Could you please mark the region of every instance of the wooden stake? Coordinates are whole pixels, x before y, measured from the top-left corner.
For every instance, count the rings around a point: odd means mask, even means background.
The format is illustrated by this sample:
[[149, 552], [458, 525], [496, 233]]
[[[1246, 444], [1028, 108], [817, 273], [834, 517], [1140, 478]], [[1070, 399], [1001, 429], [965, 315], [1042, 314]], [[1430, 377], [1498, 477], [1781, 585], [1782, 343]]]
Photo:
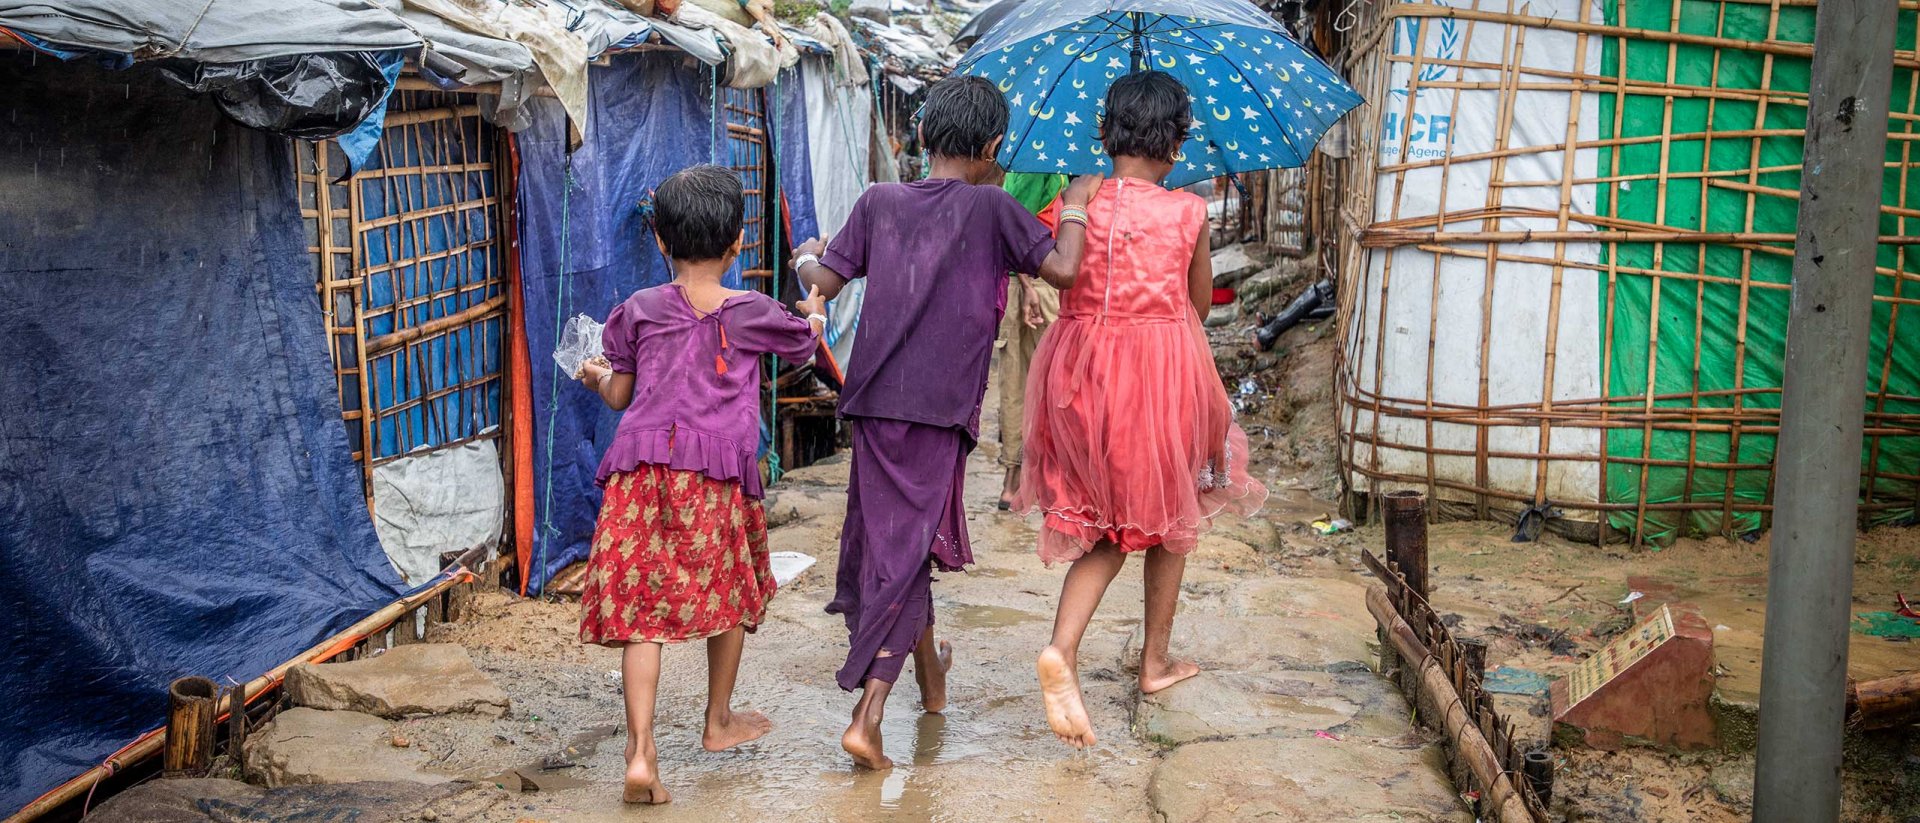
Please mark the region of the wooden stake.
[[166, 744], [163, 761], [163, 775], [168, 778], [196, 778], [206, 776], [211, 768], [216, 728], [215, 709], [219, 689], [210, 679], [194, 676], [177, 679], [170, 684]]
[[1877, 680], [1849, 684], [1847, 705], [1849, 724], [1864, 729], [1885, 729], [1920, 724], [1920, 671]]
[[1367, 606], [1399, 654], [1418, 671], [1417, 683], [1439, 712], [1441, 722], [1434, 724], [1444, 731], [1477, 783], [1484, 788], [1482, 803], [1497, 823], [1536, 823], [1494, 749], [1473, 721], [1472, 716], [1444, 672], [1411, 628], [1392, 607], [1382, 586], [1369, 586]]

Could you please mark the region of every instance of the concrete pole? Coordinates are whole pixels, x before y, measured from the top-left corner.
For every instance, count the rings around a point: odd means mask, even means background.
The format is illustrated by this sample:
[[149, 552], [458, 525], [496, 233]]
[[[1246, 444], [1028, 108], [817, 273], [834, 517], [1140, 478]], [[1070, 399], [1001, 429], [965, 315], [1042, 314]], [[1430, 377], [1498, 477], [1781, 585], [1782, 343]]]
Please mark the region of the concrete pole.
[[1761, 688], [1754, 820], [1758, 823], [1820, 823], [1839, 820], [1848, 642], [1867, 362], [1897, 0], [1819, 0], [1785, 358]]

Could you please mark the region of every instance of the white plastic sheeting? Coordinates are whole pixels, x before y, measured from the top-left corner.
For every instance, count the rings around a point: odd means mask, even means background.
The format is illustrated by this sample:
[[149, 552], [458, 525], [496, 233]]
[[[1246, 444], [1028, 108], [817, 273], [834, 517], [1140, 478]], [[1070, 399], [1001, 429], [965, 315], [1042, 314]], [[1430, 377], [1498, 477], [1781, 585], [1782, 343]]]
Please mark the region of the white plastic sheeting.
[[[1342, 411], [1342, 423], [1354, 441], [1353, 464], [1392, 474], [1426, 477], [1430, 458], [1436, 479], [1480, 486], [1476, 473], [1477, 426], [1434, 421], [1428, 441], [1427, 400], [1438, 408], [1537, 407], [1542, 401], [1550, 367], [1554, 400], [1595, 398], [1600, 394], [1599, 274], [1588, 268], [1502, 261], [1491, 270], [1483, 257], [1437, 254], [1410, 245], [1372, 251], [1355, 296], [1346, 364], [1360, 393], [1386, 397], [1377, 416], [1370, 399]], [[1418, 65], [1423, 83], [1484, 84], [1476, 89], [1410, 87], [1414, 62], [1393, 62], [1387, 92], [1370, 113], [1379, 124], [1378, 163], [1381, 167], [1490, 152], [1500, 148], [1502, 68], [1461, 68], [1445, 62], [1497, 67], [1515, 64], [1511, 54], [1518, 32], [1498, 22], [1402, 17], [1394, 25], [1392, 55], [1424, 54]], [[1440, 231], [1584, 230], [1595, 211], [1595, 186], [1573, 185], [1567, 226], [1558, 222], [1562, 174], [1590, 180], [1596, 175], [1597, 150], [1554, 150], [1506, 156], [1500, 189], [1489, 186], [1495, 160], [1474, 160], [1378, 174], [1375, 223], [1485, 210], [1545, 212], [1545, 217], [1503, 217], [1492, 227], [1479, 219], [1450, 221]], [[1596, 139], [1600, 94], [1580, 95], [1577, 131], [1569, 136], [1570, 95], [1565, 90], [1528, 90], [1515, 91], [1505, 147], [1556, 145]], [[1589, 42], [1583, 66], [1574, 65], [1576, 34], [1532, 27], [1525, 31], [1519, 82], [1549, 81], [1570, 71], [1596, 77], [1602, 69], [1599, 43]], [[1489, 428], [1487, 452], [1597, 455], [1600, 444], [1597, 429], [1558, 428], [1545, 438], [1538, 425]], [[1599, 500], [1597, 462], [1548, 461], [1545, 491], [1548, 500]], [[1600, 256], [1598, 242], [1500, 243], [1500, 254], [1590, 264]], [[1490, 457], [1486, 486], [1531, 496], [1537, 488], [1537, 460]], [[1580, 20], [1583, 0], [1536, 0], [1530, 15]], [[1556, 275], [1559, 279], [1556, 359], [1546, 354]], [[1373, 488], [1357, 471], [1350, 479], [1357, 489]], [[1599, 22], [1602, 11], [1593, 4], [1584, 19]], [[1409, 448], [1369, 446], [1374, 437]], [[1461, 244], [1484, 256], [1487, 243]], [[1446, 0], [1445, 5], [1468, 6], [1467, 0]], [[1529, 77], [1528, 70], [1559, 73]]]
[[[862, 71], [859, 80], [843, 83], [832, 59], [810, 58], [801, 62], [808, 120], [808, 134], [815, 209], [821, 231], [828, 236], [839, 233], [871, 177], [872, 162], [873, 102]], [[827, 342], [837, 362], [845, 369], [850, 360], [865, 288], [864, 278], [851, 281], [830, 306]]]
[[404, 457], [373, 469], [374, 528], [389, 558], [411, 587], [428, 581], [441, 570], [440, 553], [462, 551], [501, 539], [507, 508], [505, 481], [495, 440], [481, 440], [455, 447]]

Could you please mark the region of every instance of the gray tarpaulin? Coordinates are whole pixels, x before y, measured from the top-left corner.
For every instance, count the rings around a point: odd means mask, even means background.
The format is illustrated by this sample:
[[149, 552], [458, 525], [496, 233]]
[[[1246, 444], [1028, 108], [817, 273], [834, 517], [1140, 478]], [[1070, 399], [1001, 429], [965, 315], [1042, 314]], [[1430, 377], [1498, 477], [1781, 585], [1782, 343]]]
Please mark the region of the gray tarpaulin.
[[[802, 60], [802, 74], [806, 99], [807, 127], [814, 202], [820, 231], [826, 235], [838, 234], [850, 215], [854, 204], [869, 184], [872, 161], [870, 148], [873, 132], [872, 96], [866, 86], [867, 74], [862, 68], [855, 83], [851, 77], [844, 78], [832, 59], [817, 58]], [[826, 342], [844, 371], [849, 365], [864, 293], [865, 279], [852, 280], [830, 304]]]
[[483, 439], [452, 448], [412, 455], [377, 466], [373, 471], [374, 525], [385, 553], [410, 586], [422, 585], [441, 570], [440, 553], [498, 543], [506, 516], [506, 491], [496, 442]]
[[228, 63], [330, 51], [377, 51], [420, 47], [421, 38], [401, 24], [377, 0], [77, 0], [44, 1], [0, 0], [0, 26], [67, 46], [132, 55], [139, 59], [175, 57], [198, 61]]

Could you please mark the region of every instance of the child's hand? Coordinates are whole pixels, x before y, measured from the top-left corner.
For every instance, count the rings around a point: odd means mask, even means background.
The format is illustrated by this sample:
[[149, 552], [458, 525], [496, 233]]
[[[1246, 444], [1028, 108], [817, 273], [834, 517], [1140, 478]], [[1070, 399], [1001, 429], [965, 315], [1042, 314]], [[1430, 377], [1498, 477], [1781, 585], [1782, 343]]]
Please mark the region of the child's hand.
[[817, 259], [826, 253], [827, 245], [827, 239], [816, 237], [802, 243], [792, 251], [792, 259], [798, 259], [804, 256], [810, 255]]
[[1094, 174], [1076, 177], [1062, 194], [1062, 201], [1066, 206], [1085, 207], [1097, 193], [1105, 178], [1103, 174]]
[[578, 379], [586, 388], [597, 392], [604, 379], [611, 374], [611, 369], [592, 361], [590, 361], [582, 365]]
[[1022, 284], [1022, 312], [1024, 321], [1027, 327], [1033, 329], [1041, 329], [1046, 323], [1043, 307], [1038, 292], [1031, 281]]
[[804, 316], [820, 315], [824, 317], [826, 313], [826, 299], [816, 284], [811, 289], [807, 298], [794, 304], [795, 308]]

